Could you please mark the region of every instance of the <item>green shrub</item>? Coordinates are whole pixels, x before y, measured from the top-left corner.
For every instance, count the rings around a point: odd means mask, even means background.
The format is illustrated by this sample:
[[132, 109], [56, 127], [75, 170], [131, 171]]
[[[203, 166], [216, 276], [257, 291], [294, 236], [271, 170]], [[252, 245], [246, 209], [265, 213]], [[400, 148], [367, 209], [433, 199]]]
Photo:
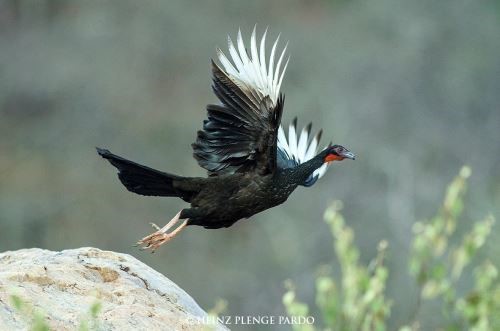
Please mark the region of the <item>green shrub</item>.
[[[420, 306], [432, 300], [441, 300], [445, 303], [440, 322], [443, 330], [500, 330], [500, 287], [497, 268], [488, 260], [478, 263], [474, 270], [474, 281], [471, 289], [463, 296], [458, 294], [457, 283], [466, 267], [471, 263], [480, 247], [484, 245], [494, 223], [493, 216], [489, 215], [484, 220], [477, 222], [456, 247], [449, 245], [450, 239], [455, 232], [457, 221], [463, 210], [463, 198], [470, 171], [469, 167], [464, 167], [448, 187], [443, 204], [437, 215], [430, 220], [416, 223], [413, 228], [414, 234], [409, 260], [409, 273], [414, 277], [419, 290], [419, 294], [415, 311], [407, 325], [401, 327], [400, 331], [419, 330], [419, 316]], [[340, 280], [324, 273], [316, 278], [316, 304], [321, 314], [320, 318], [316, 318], [316, 325], [293, 325], [294, 330], [310, 331], [319, 329], [344, 331], [359, 330], [388, 330], [387, 321], [390, 315], [392, 302], [385, 295], [387, 277], [389, 272], [384, 265], [384, 258], [387, 247], [387, 241], [380, 241], [377, 255], [369, 266], [364, 266], [359, 263], [359, 250], [353, 245], [354, 232], [347, 227], [341, 214], [341, 202], [336, 202], [325, 211], [325, 220], [330, 226], [334, 240], [334, 250], [340, 266], [341, 275]], [[307, 316], [310, 310], [308, 305], [298, 300], [293, 285], [288, 281], [286, 285], [288, 290], [282, 299], [289, 316]], [[320, 319], [323, 326], [318, 326]]]
[[12, 304], [16, 311], [20, 313], [27, 321], [30, 326], [29, 331], [49, 331], [50, 329], [46, 321], [45, 314], [40, 310], [35, 308], [31, 305], [24, 301], [17, 295], [11, 295], [10, 299]]
[[[29, 326], [29, 331], [48, 331], [52, 330], [47, 322], [46, 314], [41, 310], [36, 308], [32, 305], [17, 295], [11, 295], [10, 298], [12, 305], [18, 313], [20, 313], [23, 318]], [[100, 330], [98, 316], [102, 308], [102, 304], [96, 300], [89, 308], [87, 315], [81, 319], [78, 329], [80, 331]]]

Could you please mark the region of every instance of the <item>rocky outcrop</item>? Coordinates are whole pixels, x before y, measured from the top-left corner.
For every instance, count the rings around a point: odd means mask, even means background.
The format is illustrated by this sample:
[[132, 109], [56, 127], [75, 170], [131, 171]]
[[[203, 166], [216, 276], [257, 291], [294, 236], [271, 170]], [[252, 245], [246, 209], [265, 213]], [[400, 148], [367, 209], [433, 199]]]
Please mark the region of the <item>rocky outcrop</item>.
[[[200, 322], [207, 319], [207, 315], [189, 295], [166, 277], [129, 255], [91, 248], [82, 248], [57, 252], [39, 249], [25, 249], [0, 253], [0, 330], [27, 330], [32, 323], [30, 315], [36, 314], [45, 316], [45, 320], [52, 330], [76, 330], [90, 317], [89, 310], [97, 302], [100, 308], [95, 321], [100, 330], [207, 330], [206, 325]], [[13, 304], [13, 296], [20, 298], [24, 308], [20, 309]], [[226, 330], [222, 325], [212, 325], [211, 329]]]

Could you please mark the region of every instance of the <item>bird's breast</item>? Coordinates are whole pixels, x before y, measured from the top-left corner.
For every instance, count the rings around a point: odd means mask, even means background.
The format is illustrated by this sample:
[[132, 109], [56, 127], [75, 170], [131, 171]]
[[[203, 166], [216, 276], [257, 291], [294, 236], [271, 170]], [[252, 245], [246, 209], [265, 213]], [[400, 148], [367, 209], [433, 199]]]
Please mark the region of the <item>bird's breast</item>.
[[241, 176], [231, 178], [231, 180], [223, 182], [218, 182], [213, 185], [207, 187], [196, 199], [198, 206], [205, 210], [211, 217], [223, 220], [246, 218], [265, 210], [284, 203], [297, 186], [286, 182], [279, 182], [270, 176]]

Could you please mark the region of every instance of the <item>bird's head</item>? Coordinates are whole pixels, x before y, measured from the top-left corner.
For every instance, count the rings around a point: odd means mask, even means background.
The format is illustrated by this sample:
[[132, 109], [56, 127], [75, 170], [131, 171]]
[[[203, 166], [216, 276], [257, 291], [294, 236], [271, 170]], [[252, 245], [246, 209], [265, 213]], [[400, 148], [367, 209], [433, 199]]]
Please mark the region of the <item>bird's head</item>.
[[341, 161], [345, 159], [350, 159], [354, 160], [355, 159], [355, 155], [350, 151], [344, 147], [340, 145], [335, 145], [327, 147], [322, 153], [323, 155], [323, 162], [325, 163], [329, 163], [335, 161]]

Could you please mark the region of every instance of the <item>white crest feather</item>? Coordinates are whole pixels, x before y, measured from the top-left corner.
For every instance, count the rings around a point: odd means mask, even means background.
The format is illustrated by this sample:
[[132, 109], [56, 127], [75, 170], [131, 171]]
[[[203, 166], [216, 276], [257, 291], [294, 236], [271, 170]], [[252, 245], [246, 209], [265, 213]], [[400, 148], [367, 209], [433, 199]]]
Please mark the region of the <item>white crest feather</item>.
[[[318, 149], [318, 144], [321, 137], [321, 130], [309, 141], [311, 125], [303, 128], [299, 137], [297, 138], [296, 121], [293, 121], [290, 125], [288, 139], [282, 126], [280, 125], [278, 132], [278, 140], [277, 147], [282, 150], [286, 154], [288, 158], [293, 160], [300, 164], [301, 164], [311, 159], [317, 155]], [[317, 175], [319, 179], [325, 174], [329, 166], [329, 163], [325, 163], [319, 168], [314, 171], [313, 176]]]
[[265, 41], [267, 33], [267, 28], [264, 33], [260, 42], [260, 47], [257, 46], [256, 33], [256, 28], [254, 27], [251, 37], [249, 54], [245, 47], [240, 29], [238, 32], [236, 46], [228, 35], [228, 45], [229, 53], [232, 63], [220, 49], [217, 50], [217, 56], [225, 71], [228, 75], [236, 84], [242, 88], [254, 91], [263, 98], [269, 96], [273, 104], [276, 105], [278, 99], [283, 78], [290, 58], [288, 57], [281, 71], [281, 67], [287, 47], [287, 45], [283, 48], [276, 64], [274, 60], [275, 58], [279, 37], [275, 41], [272, 48], [268, 67], [266, 63]]

